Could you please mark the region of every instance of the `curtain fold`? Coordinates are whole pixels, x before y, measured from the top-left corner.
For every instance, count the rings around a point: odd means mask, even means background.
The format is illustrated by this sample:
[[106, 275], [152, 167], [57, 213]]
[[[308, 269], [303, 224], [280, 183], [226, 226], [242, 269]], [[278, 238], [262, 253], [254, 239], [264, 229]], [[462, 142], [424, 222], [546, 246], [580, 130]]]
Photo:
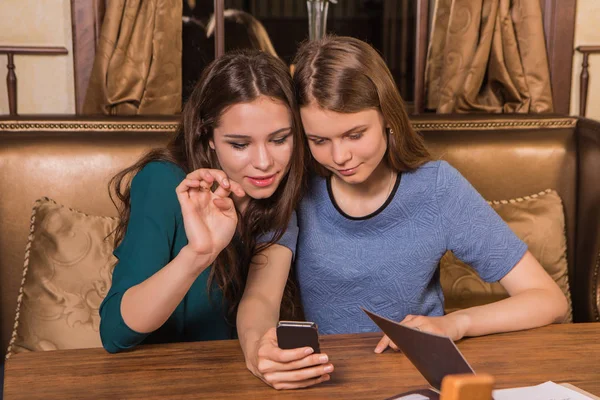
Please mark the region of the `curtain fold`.
[[543, 28], [542, 12], [539, 1], [523, 0], [436, 0], [426, 69], [426, 107], [441, 113], [487, 112], [492, 113], [548, 113], [553, 111], [553, 106], [548, 63]]
[[173, 114], [181, 112], [181, 95], [182, 4], [181, 0], [112, 0], [107, 3], [105, 16], [83, 109], [84, 114], [130, 115], [139, 114]]

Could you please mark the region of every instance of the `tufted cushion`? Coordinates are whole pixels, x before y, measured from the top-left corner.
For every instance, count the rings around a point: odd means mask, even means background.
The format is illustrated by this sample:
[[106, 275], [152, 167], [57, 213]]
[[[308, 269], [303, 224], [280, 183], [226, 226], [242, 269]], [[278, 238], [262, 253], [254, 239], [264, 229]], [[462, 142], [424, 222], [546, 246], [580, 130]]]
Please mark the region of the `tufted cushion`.
[[[562, 201], [556, 191], [548, 190], [534, 195], [516, 199], [488, 202], [491, 206], [510, 227], [516, 235], [528, 245], [530, 251], [559, 286], [567, 298], [569, 305], [569, 312], [564, 322], [572, 322], [571, 302], [569, 286], [566, 247], [565, 224]], [[449, 251], [444, 256], [440, 262], [440, 270], [441, 282], [445, 298], [445, 308], [447, 313], [461, 309], [494, 302], [509, 297], [500, 283], [485, 283], [470, 266], [462, 262]]]
[[36, 201], [32, 213], [29, 238], [26, 251], [22, 282], [19, 294], [14, 328], [7, 355], [25, 351], [100, 347], [98, 307], [110, 287], [112, 272], [116, 259], [112, 254], [113, 248], [112, 233], [116, 227], [118, 220], [114, 218], [87, 215], [58, 204], [47, 197]]

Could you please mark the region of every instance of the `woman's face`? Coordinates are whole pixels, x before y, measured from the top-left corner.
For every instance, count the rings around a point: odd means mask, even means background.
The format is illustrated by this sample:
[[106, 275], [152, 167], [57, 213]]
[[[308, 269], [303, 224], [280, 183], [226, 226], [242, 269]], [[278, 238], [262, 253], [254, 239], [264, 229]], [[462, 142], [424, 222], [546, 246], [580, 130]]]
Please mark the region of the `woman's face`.
[[288, 171], [294, 143], [293, 138], [291, 116], [285, 104], [265, 96], [261, 96], [252, 102], [236, 104], [226, 109], [221, 116], [219, 126], [214, 129], [213, 139], [209, 142], [211, 148], [215, 151], [222, 169], [230, 179], [240, 184], [248, 196], [257, 199], [268, 198], [273, 194]]
[[380, 164], [386, 152], [387, 146], [387, 138], [385, 134], [385, 124], [381, 112], [374, 109], [368, 109], [355, 113], [339, 113], [323, 109], [312, 102], [309, 106], [301, 108], [301, 115], [309, 146], [312, 155], [316, 161], [346, 183], [353, 184], [359, 184], [366, 181]]

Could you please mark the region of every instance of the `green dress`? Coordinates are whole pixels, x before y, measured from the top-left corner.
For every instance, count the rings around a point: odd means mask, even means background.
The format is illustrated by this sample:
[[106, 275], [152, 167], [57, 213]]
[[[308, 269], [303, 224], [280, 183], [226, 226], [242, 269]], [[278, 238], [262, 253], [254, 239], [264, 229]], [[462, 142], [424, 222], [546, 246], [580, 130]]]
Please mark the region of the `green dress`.
[[176, 194], [175, 189], [185, 177], [185, 172], [174, 164], [166, 162], [151, 162], [134, 177], [131, 187], [131, 213], [126, 233], [123, 240], [114, 253], [118, 260], [113, 272], [112, 285], [100, 308], [100, 336], [105, 349], [112, 353], [133, 347], [141, 343], [156, 343], [229, 339], [234, 337], [235, 329], [226, 322], [222, 293], [215, 285], [212, 289], [210, 299], [207, 283], [211, 268], [207, 268], [195, 281], [186, 295], [165, 324], [152, 333], [140, 333], [133, 330], [125, 324], [120, 309], [122, 296], [127, 289], [142, 282], [154, 274], [171, 261], [187, 243], [180, 206]]

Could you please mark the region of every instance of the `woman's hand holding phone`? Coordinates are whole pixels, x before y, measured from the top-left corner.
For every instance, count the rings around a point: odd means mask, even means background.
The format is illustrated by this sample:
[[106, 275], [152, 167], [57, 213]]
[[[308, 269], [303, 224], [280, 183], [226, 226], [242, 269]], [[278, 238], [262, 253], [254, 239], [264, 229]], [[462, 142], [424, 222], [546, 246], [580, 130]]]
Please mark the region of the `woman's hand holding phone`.
[[313, 347], [305, 347], [294, 349], [281, 349], [278, 345], [276, 329], [271, 327], [257, 343], [255, 356], [248, 363], [248, 367], [253, 374], [277, 390], [303, 388], [318, 384], [329, 380], [334, 367], [329, 361], [328, 356], [323, 353], [314, 353]]

